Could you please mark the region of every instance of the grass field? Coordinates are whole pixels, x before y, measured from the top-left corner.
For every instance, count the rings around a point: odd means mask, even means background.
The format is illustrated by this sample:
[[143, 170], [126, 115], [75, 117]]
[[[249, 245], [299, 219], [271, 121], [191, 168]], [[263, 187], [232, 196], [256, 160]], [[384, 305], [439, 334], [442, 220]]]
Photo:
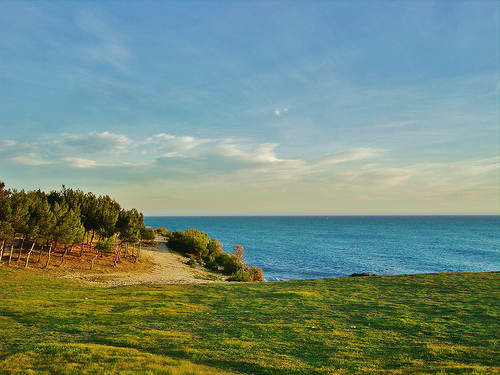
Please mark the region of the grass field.
[[224, 283], [205, 285], [171, 286], [146, 285], [109, 288], [95, 288], [83, 285], [74, 280], [52, 278], [37, 272], [0, 266], [0, 374], [277, 374], [500, 374], [500, 273], [464, 274], [444, 274], [368, 277], [246, 284]]

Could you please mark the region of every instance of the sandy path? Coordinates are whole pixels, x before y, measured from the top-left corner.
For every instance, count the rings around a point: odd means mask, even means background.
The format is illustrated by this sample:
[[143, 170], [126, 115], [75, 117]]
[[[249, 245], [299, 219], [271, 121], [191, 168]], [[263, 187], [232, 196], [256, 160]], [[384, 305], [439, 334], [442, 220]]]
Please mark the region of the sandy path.
[[170, 252], [163, 241], [157, 239], [158, 245], [154, 248], [141, 251], [141, 257], [143, 262], [149, 263], [152, 266], [146, 271], [113, 272], [104, 274], [100, 273], [77, 273], [67, 274], [62, 277], [78, 279], [94, 286], [115, 286], [141, 284], [195, 284], [210, 283], [224, 280], [200, 268], [191, 268], [185, 263], [188, 259], [178, 254]]

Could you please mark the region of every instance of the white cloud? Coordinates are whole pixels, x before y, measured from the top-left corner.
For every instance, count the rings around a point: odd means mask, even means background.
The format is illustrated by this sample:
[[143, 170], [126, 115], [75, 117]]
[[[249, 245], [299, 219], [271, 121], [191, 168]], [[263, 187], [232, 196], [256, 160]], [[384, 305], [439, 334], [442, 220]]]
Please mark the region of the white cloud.
[[333, 184], [352, 191], [363, 192], [368, 195], [375, 194], [389, 198], [392, 193], [404, 195], [410, 199], [419, 199], [426, 197], [449, 199], [448, 195], [457, 194], [467, 195], [476, 192], [490, 191], [496, 189], [498, 192], [500, 169], [500, 157], [478, 159], [436, 163], [422, 163], [399, 166], [377, 163], [365, 165], [359, 168], [334, 174], [331, 180]]
[[281, 116], [283, 114], [288, 112], [288, 108], [286, 107], [285, 107], [281, 109], [280, 108], [276, 108], [274, 111], [274, 115], [277, 116]]
[[500, 169], [500, 160], [499, 156], [437, 163], [406, 163], [401, 160], [390, 160], [380, 157], [386, 150], [363, 147], [353, 148], [308, 159], [282, 157], [278, 143], [251, 144], [230, 138], [221, 140], [196, 138], [191, 136], [178, 136], [162, 133], [141, 139], [104, 132], [84, 135], [64, 135], [56, 139], [42, 139], [37, 142], [19, 144], [12, 141], [0, 141], [0, 149], [5, 159], [19, 164], [18, 170], [22, 171], [22, 166], [36, 166], [40, 173], [54, 174], [54, 170], [44, 165], [59, 163], [66, 175], [83, 182], [92, 180], [121, 185], [125, 181], [139, 181], [146, 186], [159, 180], [180, 190], [200, 191], [207, 188], [214, 192], [224, 191], [229, 195], [243, 188], [254, 199], [270, 194], [277, 197], [281, 188], [301, 197], [323, 195], [325, 199], [339, 199], [343, 196], [352, 196], [361, 202], [387, 202], [393, 199], [403, 202], [434, 202], [438, 201], [468, 199], [479, 201], [497, 194]]
[[500, 156], [491, 158], [481, 159], [468, 160], [463, 162], [459, 162], [457, 166], [457, 173], [465, 175], [477, 175], [490, 172], [496, 172], [498, 175], [500, 172]]
[[284, 161], [284, 159], [279, 159], [274, 151], [278, 144], [274, 143], [265, 143], [258, 146], [253, 151], [246, 151], [232, 143], [228, 141], [224, 141], [210, 150], [210, 154], [216, 155], [230, 159], [248, 163], [279, 163]]
[[123, 135], [113, 134], [109, 132], [105, 132], [99, 133], [93, 132], [87, 135], [68, 135], [66, 140], [61, 143], [68, 148], [71, 153], [78, 152], [83, 154], [106, 153], [121, 153], [125, 152], [133, 145], [133, 141], [128, 137]]
[[47, 162], [34, 159], [35, 155], [36, 154], [26, 154], [28, 155], [24, 155], [16, 157], [11, 158], [11, 160], [19, 164], [30, 166], [38, 166], [50, 164], [52, 163], [48, 162]]
[[65, 157], [60, 159], [65, 162], [66, 162], [72, 166], [78, 168], [93, 168], [99, 165], [97, 163], [96, 161], [82, 158], [74, 157]]
[[5, 140], [0, 142], [0, 151], [6, 151], [10, 149], [16, 145], [16, 142], [12, 140]]
[[154, 152], [159, 152], [165, 157], [177, 156], [182, 153], [188, 151], [195, 149], [199, 146], [211, 141], [212, 140], [206, 139], [197, 139], [193, 137], [189, 136], [182, 136], [178, 137], [164, 133], [160, 133], [153, 136], [147, 139], [145, 143], [146, 146], [150, 145], [154, 145]]
[[278, 159], [274, 150], [279, 144], [273, 143], [265, 143], [260, 145], [259, 145], [251, 155], [253, 160], [257, 162], [264, 163], [271, 163], [282, 162], [285, 160]]
[[378, 156], [385, 151], [381, 149], [367, 148], [353, 148], [348, 150], [337, 152], [332, 154], [328, 154], [312, 159], [312, 162], [317, 165], [325, 165], [341, 163], [370, 159]]
[[245, 149], [245, 147], [236, 145], [229, 140], [225, 140], [208, 151], [201, 156], [205, 159], [205, 165], [227, 174], [228, 173], [236, 177], [238, 181], [243, 181], [247, 184], [262, 183], [281, 183], [294, 180], [301, 179], [310, 168], [304, 160], [296, 159], [282, 159], [278, 157], [274, 150], [279, 145], [275, 143], [264, 143], [252, 149]]
[[337, 175], [338, 181], [345, 185], [348, 185], [350, 189], [355, 190], [363, 189], [361, 190], [381, 188], [386, 189], [401, 185], [415, 177], [423, 173], [413, 166], [403, 167], [390, 167], [379, 164], [370, 164], [356, 170], [340, 173]]
[[407, 121], [396, 121], [385, 124], [382, 124], [377, 127], [381, 128], [401, 128], [406, 127], [412, 124], [419, 122], [419, 120], [409, 120]]

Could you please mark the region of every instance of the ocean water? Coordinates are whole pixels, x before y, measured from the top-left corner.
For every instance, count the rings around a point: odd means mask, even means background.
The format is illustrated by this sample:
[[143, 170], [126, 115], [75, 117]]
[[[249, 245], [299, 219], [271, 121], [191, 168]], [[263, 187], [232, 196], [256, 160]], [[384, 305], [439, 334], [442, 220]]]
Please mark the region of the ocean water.
[[202, 231], [223, 244], [223, 251], [231, 252], [235, 245], [242, 245], [245, 250], [244, 258], [247, 264], [262, 268], [267, 281], [337, 277], [347, 276], [353, 273], [369, 272], [381, 275], [445, 272], [483, 272], [500, 271], [500, 216], [328, 216], [228, 217], [151, 217], [145, 217], [145, 224], [153, 228], [164, 227], [171, 231], [193, 228]]

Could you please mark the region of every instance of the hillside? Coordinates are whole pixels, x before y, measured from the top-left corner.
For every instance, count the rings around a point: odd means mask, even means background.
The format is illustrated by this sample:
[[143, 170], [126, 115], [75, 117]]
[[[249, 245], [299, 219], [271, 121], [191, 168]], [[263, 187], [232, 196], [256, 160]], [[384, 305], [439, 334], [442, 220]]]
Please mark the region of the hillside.
[[[141, 251], [141, 257], [136, 260], [134, 256], [122, 257], [119, 263], [114, 264], [115, 254], [101, 254], [96, 258], [94, 267], [90, 268], [90, 263], [95, 254], [84, 253], [81, 257], [78, 251], [68, 252], [63, 262], [61, 252], [53, 254], [54, 262], [48, 267], [44, 268], [46, 254], [42, 252], [40, 261], [30, 264], [29, 270], [50, 276], [78, 280], [89, 285], [106, 287], [141, 284], [192, 284], [205, 283], [224, 280], [222, 276], [201, 268], [201, 267], [194, 268], [187, 265], [188, 258], [176, 253], [171, 252], [167, 247], [163, 238], [156, 237], [156, 246], [145, 246]], [[24, 268], [24, 262], [17, 262], [13, 261], [10, 267]]]
[[237, 374], [282, 375], [297, 374], [500, 374], [500, 277], [499, 273], [411, 275], [310, 280], [268, 283], [214, 283], [202, 285], [134, 285], [103, 288], [79, 280], [50, 277], [46, 274], [13, 267], [0, 266], [0, 373], [5, 374]]

